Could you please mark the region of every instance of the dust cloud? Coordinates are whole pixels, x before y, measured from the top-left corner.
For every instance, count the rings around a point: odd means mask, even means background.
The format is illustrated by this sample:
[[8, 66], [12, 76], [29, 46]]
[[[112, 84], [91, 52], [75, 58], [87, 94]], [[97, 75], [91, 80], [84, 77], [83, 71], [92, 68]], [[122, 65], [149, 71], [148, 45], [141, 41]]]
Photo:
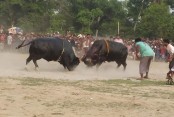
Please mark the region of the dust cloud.
[[[14, 53], [6, 52], [0, 52], [0, 77], [9, 77], [20, 78], [24, 77], [41, 78], [55, 79], [72, 80], [97, 80], [118, 79], [126, 79], [137, 78], [139, 77], [139, 73], [138, 69], [139, 65], [139, 61], [129, 60], [127, 60], [127, 67], [126, 71], [123, 71], [123, 67], [121, 65], [121, 67], [117, 69], [117, 64], [114, 62], [109, 62], [111, 63], [106, 62], [101, 65], [97, 71], [96, 67], [88, 68], [81, 62], [74, 71], [69, 71], [64, 69], [62, 65], [57, 62], [48, 62], [42, 59], [37, 61], [37, 62], [39, 66], [39, 71], [35, 71], [33, 62], [31, 61], [28, 65], [28, 71], [25, 70], [25, 64], [26, 60], [29, 55], [29, 54]], [[162, 62], [152, 62], [149, 77], [152, 79], [156, 79], [165, 80], [165, 76], [168, 70], [168, 63]]]

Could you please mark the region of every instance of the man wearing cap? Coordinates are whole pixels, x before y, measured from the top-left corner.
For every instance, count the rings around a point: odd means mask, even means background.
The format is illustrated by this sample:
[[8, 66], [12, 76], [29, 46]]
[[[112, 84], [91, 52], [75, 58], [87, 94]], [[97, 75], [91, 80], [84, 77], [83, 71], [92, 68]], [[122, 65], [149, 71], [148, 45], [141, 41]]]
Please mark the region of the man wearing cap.
[[[135, 41], [136, 54], [135, 52], [137, 59], [141, 59], [140, 60], [139, 68], [140, 78], [138, 78], [138, 80], [142, 80], [144, 78], [148, 78], [148, 76], [150, 65], [154, 55], [155, 55], [153, 49], [146, 43], [141, 40], [141, 38], [136, 38]], [[142, 75], [146, 74], [145, 75], [145, 76]]]

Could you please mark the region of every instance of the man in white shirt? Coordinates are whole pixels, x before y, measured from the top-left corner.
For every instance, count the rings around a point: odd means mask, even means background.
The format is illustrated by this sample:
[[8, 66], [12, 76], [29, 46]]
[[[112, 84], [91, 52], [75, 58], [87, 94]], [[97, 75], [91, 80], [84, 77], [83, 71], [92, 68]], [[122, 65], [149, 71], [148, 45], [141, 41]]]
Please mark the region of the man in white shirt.
[[174, 46], [169, 43], [171, 42], [167, 39], [164, 39], [163, 41], [165, 47], [166, 45], [167, 52], [168, 52], [170, 56], [169, 59], [170, 57], [169, 63], [174, 57]]
[[12, 42], [13, 41], [12, 34], [10, 32], [9, 35], [7, 37], [7, 46], [9, 50], [11, 50]]
[[165, 47], [166, 45], [167, 52], [169, 53], [169, 57], [170, 55], [168, 62], [169, 60], [169, 72], [167, 73], [167, 77], [165, 78], [169, 79], [168, 82], [170, 80], [173, 84], [173, 79], [172, 79], [174, 72], [174, 46], [169, 43], [171, 42], [167, 39], [164, 39], [163, 41]]

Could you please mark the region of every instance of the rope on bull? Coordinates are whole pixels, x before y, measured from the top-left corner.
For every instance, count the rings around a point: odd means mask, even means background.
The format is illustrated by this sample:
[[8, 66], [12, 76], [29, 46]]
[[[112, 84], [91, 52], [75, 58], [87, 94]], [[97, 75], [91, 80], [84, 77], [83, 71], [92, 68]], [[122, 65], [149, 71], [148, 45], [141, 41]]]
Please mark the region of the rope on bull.
[[60, 61], [64, 52], [64, 42], [62, 42], [63, 44], [62, 43], [63, 47], [63, 49], [61, 53], [61, 54], [57, 60], [58, 61]]
[[109, 45], [107, 40], [104, 40], [106, 44], [107, 52], [107, 57], [109, 53]]

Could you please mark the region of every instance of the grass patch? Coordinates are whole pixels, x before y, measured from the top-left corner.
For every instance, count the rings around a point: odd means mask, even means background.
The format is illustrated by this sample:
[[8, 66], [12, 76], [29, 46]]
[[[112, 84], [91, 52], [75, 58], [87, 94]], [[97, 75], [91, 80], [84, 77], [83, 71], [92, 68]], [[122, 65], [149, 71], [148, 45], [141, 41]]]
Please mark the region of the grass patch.
[[93, 80], [95, 81], [84, 80], [86, 81], [82, 80], [77, 81], [61, 80], [45, 79], [35, 78], [23, 78], [18, 80], [22, 81], [21, 82], [21, 85], [32, 86], [50, 85], [63, 86], [72, 86], [83, 89], [83, 90], [99, 92], [108, 92], [106, 93], [119, 92], [121, 89], [123, 94], [124, 93], [129, 94], [131, 90], [132, 87], [136, 87], [157, 86], [161, 86], [165, 85], [165, 82], [163, 81], [157, 81], [145, 80], [138, 82], [137, 82], [130, 80], [123, 80], [119, 79], [113, 80]]
[[[138, 82], [137, 82], [130, 80], [125, 80], [117, 79], [115, 80], [105, 80], [93, 81], [92, 80], [91, 85], [84, 85], [80, 87], [84, 89], [85, 90], [91, 91], [102, 92], [106, 92], [110, 93], [115, 92], [120, 92], [121, 89], [122, 93], [120, 94], [128, 94], [132, 91], [131, 88], [137, 87], [156, 86], [161, 86], [165, 85], [165, 82], [161, 81], [155, 81], [145, 80]], [[93, 85], [92, 84], [93, 82], [96, 82], [94, 83], [98, 85]], [[88, 84], [90, 84], [89, 82]]]
[[147, 80], [143, 80], [139, 82], [137, 82], [130, 80], [125, 80], [117, 79], [115, 80], [102, 80], [101, 82], [105, 83], [106, 84], [117, 86], [122, 86], [124, 83], [124, 85], [137, 86], [156, 86], [165, 85], [165, 82], [163, 81], [157, 81]]
[[161, 86], [166, 85], [166, 82], [162, 81], [148, 80], [144, 80], [137, 82], [130, 80], [114, 79], [116, 80], [79, 80], [77, 81], [63, 80], [48, 79], [42, 78], [36, 78], [27, 77], [23, 78], [0, 78], [0, 82], [7, 82], [6, 80], [8, 79], [17, 80], [21, 82], [21, 85], [34, 86], [38, 86], [48, 84], [57, 85], [72, 86], [81, 87], [83, 85], [90, 86], [92, 91], [92, 87], [95, 86], [100, 87], [98, 86], [104, 85], [107, 89], [107, 86], [111, 86], [126, 87], [124, 86], [128, 87], [131, 86], [129, 87], [148, 86]]
[[6, 79], [0, 77], [0, 83], [6, 83], [7, 82]]
[[[156, 94], [167, 95], [169, 96], [166, 96], [171, 98], [174, 97], [174, 92], [168, 92], [164, 90], [160, 90], [152, 89], [149, 93], [148, 91], [150, 90], [146, 90], [149, 86], [161, 87], [166, 86], [165, 82], [163, 81], [144, 80], [140, 81], [124, 80], [119, 79], [111, 80], [80, 80], [76, 81], [62, 80], [44, 79], [40, 78], [32, 78], [28, 77], [30, 78], [26, 78], [16, 79], [16, 80], [20, 81], [20, 84], [26, 86], [46, 86], [50, 85], [57, 86], [64, 86], [64, 87], [68, 86], [72, 86], [81, 90], [83, 90], [93, 92], [108, 93], [126, 95], [137, 95], [145, 97], [160, 97]], [[144, 90], [142, 90], [142, 87], [144, 87]], [[13, 79], [14, 81], [14, 78]]]
[[34, 78], [29, 78], [31, 77], [28, 78], [16, 79], [21, 81], [21, 85], [32, 86], [36, 86], [47, 85], [51, 84], [49, 85], [59, 85], [70, 86], [74, 86], [78, 85], [79, 81], [75, 81], [71, 82], [66, 80], [58, 80], [48, 79]]

